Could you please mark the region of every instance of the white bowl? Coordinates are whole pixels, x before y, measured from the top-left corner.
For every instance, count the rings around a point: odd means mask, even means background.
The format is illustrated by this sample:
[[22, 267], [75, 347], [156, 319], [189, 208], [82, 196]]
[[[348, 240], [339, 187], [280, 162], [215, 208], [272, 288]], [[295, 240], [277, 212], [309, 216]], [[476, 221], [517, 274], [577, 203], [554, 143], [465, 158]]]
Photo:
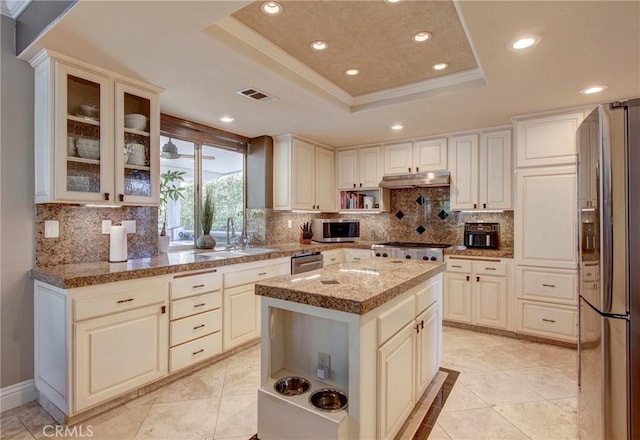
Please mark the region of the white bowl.
[[80, 108], [80, 112], [85, 116], [92, 117], [96, 117], [98, 111], [95, 105], [83, 104], [79, 106]]
[[147, 116], [140, 114], [126, 114], [124, 118], [125, 127], [138, 130], [145, 130], [147, 125]]
[[92, 159], [96, 160], [100, 158], [100, 144], [98, 140], [81, 138], [76, 141], [76, 146], [78, 153], [81, 158]]

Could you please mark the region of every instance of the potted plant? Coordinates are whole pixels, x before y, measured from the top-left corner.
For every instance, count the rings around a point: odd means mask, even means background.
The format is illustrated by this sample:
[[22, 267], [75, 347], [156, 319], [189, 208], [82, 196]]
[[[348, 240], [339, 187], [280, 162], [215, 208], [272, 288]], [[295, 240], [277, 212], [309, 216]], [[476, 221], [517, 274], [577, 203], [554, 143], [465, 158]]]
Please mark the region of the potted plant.
[[184, 176], [186, 172], [174, 170], [168, 170], [160, 175], [159, 204], [160, 213], [162, 218], [162, 226], [158, 243], [158, 247], [159, 253], [163, 253], [167, 251], [169, 246], [170, 237], [166, 235], [167, 211], [167, 207], [169, 200], [176, 201], [184, 197], [185, 188], [180, 186], [180, 182], [184, 182]]
[[210, 233], [212, 227], [214, 215], [214, 207], [209, 193], [207, 192], [200, 215], [200, 220], [202, 229], [202, 233], [196, 243], [197, 248], [204, 249], [213, 249], [216, 244], [216, 240]]

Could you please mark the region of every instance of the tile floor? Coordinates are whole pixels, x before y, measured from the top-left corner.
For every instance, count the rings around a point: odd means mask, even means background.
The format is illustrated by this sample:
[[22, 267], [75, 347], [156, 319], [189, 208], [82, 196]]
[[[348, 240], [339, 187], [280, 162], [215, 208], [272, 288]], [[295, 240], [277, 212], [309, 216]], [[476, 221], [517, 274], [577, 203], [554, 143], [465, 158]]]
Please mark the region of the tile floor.
[[[430, 433], [429, 439], [492, 439], [577, 439], [577, 434], [575, 350], [541, 344], [454, 328], [444, 327], [444, 352], [443, 367], [461, 372]], [[78, 425], [75, 432], [68, 432], [66, 438], [87, 438], [90, 426], [93, 439], [117, 440], [134, 439], [213, 439], [246, 440], [256, 432], [256, 389], [259, 385], [259, 350], [256, 346]], [[36, 402], [2, 413], [0, 431], [2, 439], [30, 440], [51, 437], [53, 421]]]

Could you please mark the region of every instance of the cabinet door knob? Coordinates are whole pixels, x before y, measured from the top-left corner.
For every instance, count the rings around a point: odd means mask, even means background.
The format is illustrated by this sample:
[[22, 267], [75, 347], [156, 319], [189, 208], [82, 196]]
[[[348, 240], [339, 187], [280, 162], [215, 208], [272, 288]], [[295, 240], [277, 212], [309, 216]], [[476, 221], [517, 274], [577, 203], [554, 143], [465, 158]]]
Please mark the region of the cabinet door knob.
[[487, 208], [487, 204], [485, 203], [483, 203], [483, 208], [486, 209]]
[[419, 172], [419, 167], [416, 167], [416, 172]]
[[120, 202], [124, 202], [124, 194], [119, 194], [119, 200]]
[[356, 188], [356, 183], [355, 184], [354, 182], [353, 187]]
[[104, 194], [104, 200], [108, 201], [110, 198], [110, 193], [106, 192]]
[[411, 167], [408, 167], [408, 172], [411, 172]]
[[424, 329], [424, 320], [421, 320], [420, 324], [420, 328], [423, 329]]
[[468, 274], [466, 277], [466, 281], [470, 281], [470, 277]]
[[359, 185], [361, 188], [363, 186], [361, 182]]
[[473, 207], [473, 209], [477, 209], [477, 204], [474, 204]]
[[421, 332], [420, 331], [420, 324], [416, 324], [415, 328], [417, 333]]
[[480, 277], [478, 275], [476, 278], [477, 283], [478, 282], [480, 281]]

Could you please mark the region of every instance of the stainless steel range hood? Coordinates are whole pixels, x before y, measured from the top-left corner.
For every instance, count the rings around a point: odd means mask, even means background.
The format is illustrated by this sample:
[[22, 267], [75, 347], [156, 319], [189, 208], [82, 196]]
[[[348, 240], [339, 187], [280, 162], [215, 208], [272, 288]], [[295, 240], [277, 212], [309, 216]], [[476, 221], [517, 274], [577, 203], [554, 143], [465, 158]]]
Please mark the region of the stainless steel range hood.
[[428, 187], [433, 187], [450, 186], [450, 171], [444, 171], [422, 172], [398, 175], [394, 175], [384, 176], [382, 180], [378, 185], [382, 188], [396, 189], [405, 188]]

